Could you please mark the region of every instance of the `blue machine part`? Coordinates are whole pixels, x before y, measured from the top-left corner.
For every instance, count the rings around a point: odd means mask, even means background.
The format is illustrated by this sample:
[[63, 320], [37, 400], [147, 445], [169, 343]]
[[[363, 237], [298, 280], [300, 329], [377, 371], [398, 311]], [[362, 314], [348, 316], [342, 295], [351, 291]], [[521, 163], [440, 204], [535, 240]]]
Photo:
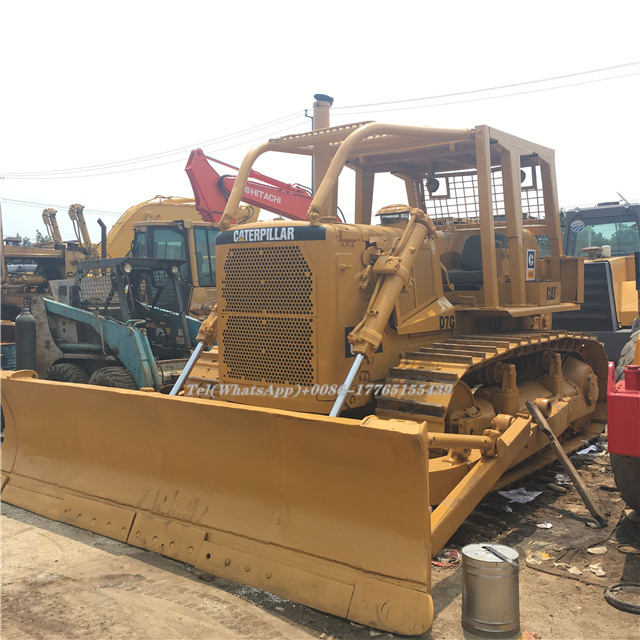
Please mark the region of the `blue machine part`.
[[[105, 353], [109, 350], [115, 354], [122, 363], [131, 373], [139, 388], [148, 387], [159, 388], [162, 383], [162, 376], [151, 349], [143, 321], [131, 321], [126, 324], [95, 315], [90, 312], [67, 305], [53, 300], [45, 299], [45, 306], [48, 313], [69, 319], [92, 327], [101, 338], [101, 343], [97, 344], [92, 343], [79, 345], [60, 343], [59, 347], [64, 351], [71, 352], [85, 350], [89, 351], [93, 348], [99, 348]], [[189, 327], [191, 334], [191, 323]]]

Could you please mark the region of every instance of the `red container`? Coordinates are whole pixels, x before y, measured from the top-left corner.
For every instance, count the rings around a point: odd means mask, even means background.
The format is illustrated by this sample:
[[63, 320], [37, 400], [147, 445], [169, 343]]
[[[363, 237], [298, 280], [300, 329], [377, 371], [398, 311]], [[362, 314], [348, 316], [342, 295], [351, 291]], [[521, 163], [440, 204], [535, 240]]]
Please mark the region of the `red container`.
[[613, 363], [609, 363], [609, 370], [607, 404], [608, 434], [608, 448], [610, 453], [626, 456], [640, 457], [640, 365], [630, 365], [625, 368], [625, 379], [615, 384], [615, 367]]

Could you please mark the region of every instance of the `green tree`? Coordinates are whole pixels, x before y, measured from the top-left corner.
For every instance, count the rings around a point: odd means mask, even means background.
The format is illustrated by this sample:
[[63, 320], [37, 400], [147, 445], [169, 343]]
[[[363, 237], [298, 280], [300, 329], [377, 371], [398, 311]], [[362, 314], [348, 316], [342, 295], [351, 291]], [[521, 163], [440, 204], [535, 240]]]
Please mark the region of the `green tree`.
[[638, 229], [635, 224], [623, 223], [624, 224], [630, 224], [627, 226], [619, 225], [617, 229], [613, 234], [610, 241], [613, 250], [620, 254], [628, 255], [639, 250], [639, 238]]
[[35, 241], [38, 243], [46, 243], [51, 242], [51, 239], [49, 235], [44, 235], [38, 230], [36, 230], [36, 236]]

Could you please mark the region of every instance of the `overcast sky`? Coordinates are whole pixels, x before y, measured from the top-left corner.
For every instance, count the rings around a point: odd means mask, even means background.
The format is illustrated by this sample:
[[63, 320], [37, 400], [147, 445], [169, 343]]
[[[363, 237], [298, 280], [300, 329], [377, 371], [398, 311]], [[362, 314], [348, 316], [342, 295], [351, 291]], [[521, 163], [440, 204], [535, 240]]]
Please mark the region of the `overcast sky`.
[[[362, 120], [462, 128], [486, 124], [555, 149], [560, 206], [568, 207], [618, 199], [617, 191], [633, 202], [640, 200], [640, 52], [639, 47], [640, 1], [610, 0], [605, 4], [568, 0], [539, 0], [530, 4], [511, 0], [370, 2], [325, 0], [318, 2], [256, 2], [113, 0], [98, 3], [87, 0], [3, 0], [0, 17], [0, 50], [2, 57], [0, 179], [4, 234], [34, 237], [36, 230], [45, 231], [41, 216], [43, 207], [55, 207], [64, 238], [74, 235], [66, 213], [70, 203], [83, 203], [94, 241], [99, 239], [98, 216], [111, 226], [128, 207], [156, 196], [193, 196], [184, 168], [191, 148], [202, 147], [206, 153], [237, 166], [250, 147], [273, 136], [312, 128], [304, 109], [311, 109], [315, 92], [333, 95], [332, 125]], [[266, 160], [257, 169], [282, 180], [310, 184], [308, 170]]]

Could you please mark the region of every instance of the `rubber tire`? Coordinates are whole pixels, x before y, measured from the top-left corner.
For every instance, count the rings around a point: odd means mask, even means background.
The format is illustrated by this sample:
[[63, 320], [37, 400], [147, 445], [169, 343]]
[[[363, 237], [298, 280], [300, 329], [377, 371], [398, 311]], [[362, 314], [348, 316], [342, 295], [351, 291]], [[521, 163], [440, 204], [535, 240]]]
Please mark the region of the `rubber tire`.
[[138, 387], [133, 376], [128, 370], [123, 367], [114, 366], [112, 367], [106, 367], [99, 369], [93, 373], [89, 379], [89, 384], [106, 387], [130, 389], [137, 391]]
[[78, 365], [70, 363], [58, 363], [51, 366], [45, 374], [45, 379], [49, 380], [73, 383], [78, 384], [89, 384], [89, 375], [83, 368]]
[[615, 372], [615, 381], [617, 382], [624, 379], [624, 375], [625, 367], [633, 363], [636, 345], [640, 332], [640, 331], [636, 331], [631, 334], [630, 338], [621, 351], [621, 353], [616, 365]]
[[610, 458], [615, 482], [625, 503], [633, 510], [640, 513], [640, 458], [611, 453]]
[[640, 614], [640, 607], [639, 605], [622, 600], [617, 597], [617, 593], [624, 590], [626, 588], [632, 588], [636, 590], [640, 590], [640, 583], [624, 582], [620, 582], [606, 588], [604, 593], [606, 601], [611, 605], [620, 610], [623, 611], [635, 614]]

